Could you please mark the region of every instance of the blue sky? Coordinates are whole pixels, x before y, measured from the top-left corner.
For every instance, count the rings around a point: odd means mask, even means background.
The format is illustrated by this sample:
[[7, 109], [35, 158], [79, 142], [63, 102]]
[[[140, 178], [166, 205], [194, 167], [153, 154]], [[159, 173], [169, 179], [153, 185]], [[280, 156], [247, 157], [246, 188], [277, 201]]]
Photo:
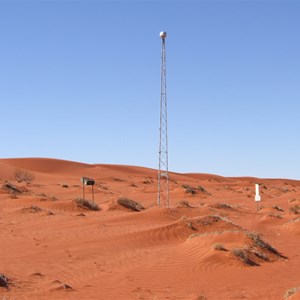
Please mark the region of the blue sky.
[[158, 162], [161, 43], [158, 32], [167, 30], [167, 76], [169, 143], [169, 170], [177, 172], [213, 173], [226, 176], [280, 177], [300, 179], [300, 161], [299, 156], [300, 140], [298, 136], [300, 103], [300, 1], [92, 1], [26, 1], [0, 1], [0, 68], [1, 138], [0, 157], [50, 157], [92, 163], [126, 164], [157, 168]]

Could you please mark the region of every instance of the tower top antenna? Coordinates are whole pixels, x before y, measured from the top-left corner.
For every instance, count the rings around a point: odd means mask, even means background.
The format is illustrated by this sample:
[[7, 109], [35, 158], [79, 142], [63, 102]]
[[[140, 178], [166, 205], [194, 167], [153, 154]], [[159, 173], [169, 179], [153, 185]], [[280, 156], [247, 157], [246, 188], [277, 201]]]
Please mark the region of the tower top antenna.
[[160, 32], [160, 36], [163, 40], [164, 39], [167, 37], [167, 33], [165, 31], [161, 31], [163, 32]]

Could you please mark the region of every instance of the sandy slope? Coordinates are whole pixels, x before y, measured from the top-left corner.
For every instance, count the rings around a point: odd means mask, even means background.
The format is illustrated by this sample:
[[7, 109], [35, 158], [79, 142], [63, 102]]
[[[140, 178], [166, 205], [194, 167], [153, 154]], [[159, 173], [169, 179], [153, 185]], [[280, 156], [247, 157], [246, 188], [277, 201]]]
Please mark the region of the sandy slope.
[[[0, 159], [0, 273], [9, 278], [9, 288], [0, 287], [0, 299], [178, 299], [282, 299], [289, 289], [300, 287], [300, 215], [289, 210], [300, 204], [300, 182], [296, 180], [244, 178], [225, 178], [220, 176], [204, 174], [171, 174], [170, 190], [171, 208], [156, 208], [157, 190], [156, 171], [140, 167], [109, 165], [91, 165], [61, 160], [32, 158], [28, 159]], [[72, 200], [83, 195], [79, 179], [83, 176], [95, 178], [95, 202], [101, 207], [101, 211], [88, 211], [76, 206]], [[133, 212], [117, 204], [118, 197], [126, 197], [141, 203], [146, 209], [140, 212]], [[35, 180], [29, 184], [16, 182], [13, 177], [16, 168], [26, 169], [35, 174]], [[262, 201], [258, 213], [253, 196], [255, 183], [261, 183]], [[14, 194], [2, 187], [8, 181], [22, 190], [20, 194]], [[290, 290], [288, 299], [300, 299], [300, 290]], [[195, 189], [195, 195], [186, 192], [188, 186]], [[91, 189], [86, 187], [86, 196], [91, 199]], [[261, 233], [262, 239], [258, 238], [253, 232]]]

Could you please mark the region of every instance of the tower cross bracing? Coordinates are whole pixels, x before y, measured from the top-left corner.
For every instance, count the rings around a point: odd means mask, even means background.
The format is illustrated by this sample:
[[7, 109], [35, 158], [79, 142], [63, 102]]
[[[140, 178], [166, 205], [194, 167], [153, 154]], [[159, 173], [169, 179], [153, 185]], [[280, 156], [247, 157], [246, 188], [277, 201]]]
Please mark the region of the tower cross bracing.
[[161, 65], [161, 83], [160, 106], [160, 124], [159, 133], [159, 159], [158, 182], [158, 206], [163, 205], [169, 207], [169, 185], [168, 162], [168, 133], [167, 110], [167, 101], [166, 78], [166, 44], [165, 39], [167, 35], [166, 32], [161, 32], [160, 35], [162, 42]]

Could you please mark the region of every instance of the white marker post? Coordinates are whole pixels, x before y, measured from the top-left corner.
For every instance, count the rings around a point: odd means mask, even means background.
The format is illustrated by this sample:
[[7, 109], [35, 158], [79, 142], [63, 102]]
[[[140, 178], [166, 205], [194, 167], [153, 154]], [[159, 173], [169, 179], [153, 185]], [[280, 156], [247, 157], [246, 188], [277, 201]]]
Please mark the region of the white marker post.
[[262, 201], [261, 200], [261, 197], [259, 193], [259, 184], [255, 184], [255, 200], [257, 204], [257, 212], [258, 210], [258, 202]]

